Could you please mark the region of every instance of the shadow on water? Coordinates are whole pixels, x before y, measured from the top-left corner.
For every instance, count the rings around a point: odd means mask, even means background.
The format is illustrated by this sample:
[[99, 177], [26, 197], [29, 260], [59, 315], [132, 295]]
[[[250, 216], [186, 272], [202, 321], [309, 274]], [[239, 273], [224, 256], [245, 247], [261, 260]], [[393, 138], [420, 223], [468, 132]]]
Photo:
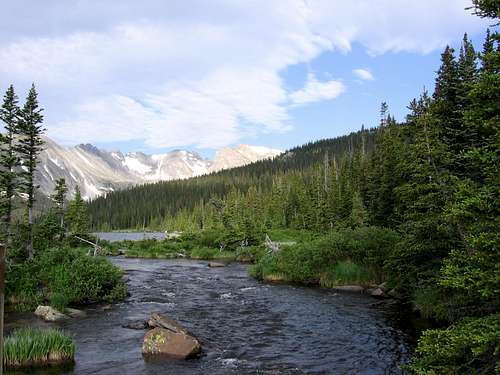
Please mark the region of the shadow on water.
[[[234, 263], [224, 268], [208, 268], [206, 262], [183, 260], [170, 261], [112, 258], [113, 262], [125, 270], [131, 295], [125, 302], [111, 306], [97, 306], [87, 309], [87, 317], [62, 323], [58, 326], [74, 335], [77, 346], [76, 365], [72, 368], [57, 372], [63, 374], [306, 374], [357, 374], [361, 375], [402, 374], [399, 366], [407, 361], [411, 350], [411, 339], [400, 326], [401, 317], [395, 307], [385, 306], [373, 307], [373, 298], [362, 295], [336, 293], [330, 290], [287, 285], [269, 285], [260, 283], [247, 276], [247, 265]], [[201, 358], [187, 361], [144, 361], [141, 354], [142, 339], [145, 331], [123, 328], [122, 325], [132, 321], [144, 320], [154, 311], [162, 312], [179, 321], [202, 341], [204, 351]], [[8, 317], [10, 329], [16, 325], [43, 324], [26, 315], [16, 315]], [[54, 374], [53, 369], [30, 372], [34, 374]]]

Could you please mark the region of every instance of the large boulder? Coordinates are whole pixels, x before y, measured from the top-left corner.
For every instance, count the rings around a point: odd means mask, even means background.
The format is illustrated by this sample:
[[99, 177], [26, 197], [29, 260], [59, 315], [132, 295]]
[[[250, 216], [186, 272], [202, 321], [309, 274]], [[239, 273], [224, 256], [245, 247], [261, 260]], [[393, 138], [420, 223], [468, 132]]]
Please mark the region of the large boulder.
[[43, 319], [43, 320], [53, 322], [63, 320], [69, 317], [54, 308], [50, 306], [47, 306], [41, 305], [39, 306], [38, 306], [34, 313], [37, 316]]
[[176, 358], [191, 358], [197, 356], [201, 351], [201, 346], [198, 340], [189, 334], [185, 328], [177, 322], [163, 315], [157, 313], [153, 313], [147, 322], [148, 326], [154, 328], [147, 332], [143, 340], [142, 353], [145, 355], [163, 355]]
[[187, 334], [187, 330], [179, 323], [175, 321], [164, 315], [157, 313], [152, 313], [150, 317], [147, 321], [147, 325], [151, 328], [161, 328], [169, 330], [173, 332], [179, 333], [183, 333]]

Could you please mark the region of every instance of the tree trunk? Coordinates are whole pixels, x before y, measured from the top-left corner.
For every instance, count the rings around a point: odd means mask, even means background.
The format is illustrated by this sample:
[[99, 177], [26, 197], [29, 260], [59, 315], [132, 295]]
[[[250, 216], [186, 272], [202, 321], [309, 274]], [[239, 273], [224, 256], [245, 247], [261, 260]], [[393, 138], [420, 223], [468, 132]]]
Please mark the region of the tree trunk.
[[34, 257], [33, 240], [33, 216], [32, 207], [28, 207], [28, 229], [29, 237], [27, 246], [27, 250], [28, 258], [31, 259]]

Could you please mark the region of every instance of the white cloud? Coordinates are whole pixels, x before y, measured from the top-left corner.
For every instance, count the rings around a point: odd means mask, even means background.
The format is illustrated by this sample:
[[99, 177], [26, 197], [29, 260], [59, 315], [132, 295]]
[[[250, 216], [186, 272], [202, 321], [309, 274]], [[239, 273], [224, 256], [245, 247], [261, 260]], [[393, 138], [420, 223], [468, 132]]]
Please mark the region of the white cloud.
[[369, 69], [362, 68], [358, 68], [353, 70], [353, 74], [357, 76], [358, 78], [362, 80], [369, 81], [374, 80], [374, 76], [373, 75]]
[[[228, 0], [173, 2], [158, 0], [107, 2], [92, 0], [80, 2], [76, 8], [71, 2], [21, 0], [6, 4], [6, 13], [18, 14], [15, 21], [5, 20], [0, 39], [0, 87], [13, 82], [17, 87], [26, 87], [34, 80], [39, 87], [50, 136], [63, 143], [138, 141], [152, 147], [181, 146], [217, 147], [238, 141], [247, 132], [254, 134], [285, 131], [291, 127], [287, 107], [336, 98], [345, 88], [341, 82], [333, 80], [321, 82], [311, 75], [303, 89], [288, 93], [281, 74], [290, 65], [309, 62], [328, 50], [349, 51], [353, 43], [360, 43], [372, 54], [403, 51], [425, 53], [441, 47], [449, 41], [459, 39], [462, 31], [467, 29], [472, 33], [486, 24], [463, 10], [469, 0], [379, 0], [375, 6], [372, 0], [343, 1], [323, 0], [291, 0], [239, 2]], [[20, 22], [25, 17], [33, 22]]]
[[306, 85], [300, 90], [290, 93], [290, 99], [291, 103], [299, 105], [307, 104], [308, 103], [326, 100], [330, 100], [335, 98], [345, 91], [345, 87], [342, 82], [334, 80], [323, 82], [318, 81], [316, 77], [312, 74], [309, 74]]

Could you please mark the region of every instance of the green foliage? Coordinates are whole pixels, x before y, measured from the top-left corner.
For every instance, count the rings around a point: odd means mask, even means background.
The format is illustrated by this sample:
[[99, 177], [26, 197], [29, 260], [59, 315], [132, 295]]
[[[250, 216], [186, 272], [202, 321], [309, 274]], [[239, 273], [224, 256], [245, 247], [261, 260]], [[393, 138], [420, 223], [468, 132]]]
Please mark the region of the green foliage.
[[2, 233], [4, 233], [8, 243], [10, 244], [10, 228], [12, 220], [13, 202], [13, 197], [15, 192], [18, 187], [19, 182], [17, 174], [15, 170], [19, 165], [19, 160], [15, 150], [15, 137], [18, 132], [18, 119], [20, 114], [20, 110], [18, 106], [18, 98], [12, 85], [10, 85], [4, 96], [4, 100], [0, 109], [0, 122], [2, 120], [5, 133], [0, 135], [0, 142], [2, 146], [0, 149], [0, 185], [5, 194], [3, 194], [0, 203], [0, 208], [5, 227]]
[[77, 186], [75, 191], [75, 195], [72, 201], [69, 203], [66, 218], [68, 224], [68, 228], [71, 234], [84, 237], [88, 235], [89, 231], [89, 216], [87, 210], [87, 204], [83, 199], [79, 187]]
[[46, 300], [53, 306], [57, 308], [63, 308], [69, 305], [76, 305], [106, 301], [110, 302], [122, 299], [126, 296], [126, 289], [122, 277], [122, 273], [120, 269], [114, 266], [106, 258], [86, 256], [86, 249], [58, 248], [43, 251], [33, 259], [20, 263], [13, 264], [7, 275], [7, 299], [13, 303], [21, 302], [13, 306], [20, 310], [32, 309], [42, 301]]
[[8, 368], [14, 368], [40, 366], [46, 366], [54, 363], [61, 364], [73, 362], [75, 353], [75, 345], [71, 337], [59, 330], [55, 329], [43, 329], [23, 328], [15, 331], [6, 338], [4, 344], [4, 365]]
[[336, 265], [321, 276], [320, 283], [322, 286], [329, 287], [333, 287], [339, 285], [369, 285], [374, 282], [379, 282], [383, 280], [378, 279], [377, 274], [367, 267], [362, 267], [348, 260], [346, 261], [339, 261]]
[[417, 354], [407, 369], [412, 373], [417, 375], [460, 374], [466, 375], [473, 374], [492, 374], [500, 372], [500, 315], [496, 314], [477, 319], [468, 319], [444, 329], [438, 329], [428, 330], [423, 333], [416, 350]]
[[392, 251], [399, 239], [398, 234], [392, 230], [375, 227], [364, 227], [354, 229], [346, 228], [338, 230], [310, 242], [303, 243], [284, 248], [277, 253], [263, 256], [252, 269], [252, 274], [261, 279], [269, 275], [282, 275], [286, 280], [308, 284], [319, 284], [330, 286], [352, 282], [359, 282], [365, 284], [372, 282], [381, 282], [384, 278], [382, 270], [386, 256]]

